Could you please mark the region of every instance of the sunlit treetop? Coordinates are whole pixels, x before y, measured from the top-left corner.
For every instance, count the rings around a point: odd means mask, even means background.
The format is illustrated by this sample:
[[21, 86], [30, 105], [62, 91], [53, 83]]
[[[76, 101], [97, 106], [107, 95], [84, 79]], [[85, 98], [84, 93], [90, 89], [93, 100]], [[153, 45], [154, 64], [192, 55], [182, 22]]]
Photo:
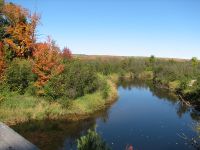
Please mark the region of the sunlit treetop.
[[27, 9], [21, 7], [21, 6], [11, 3], [5, 3], [2, 9], [3, 18], [1, 19], [5, 21], [3, 22], [7, 22], [7, 24], [4, 28], [3, 40], [5, 47], [5, 51], [11, 51], [13, 54], [12, 58], [13, 57], [24, 57], [26, 58], [31, 56], [33, 51], [34, 51], [34, 45], [36, 41], [36, 37], [35, 32], [40, 17], [35, 13], [31, 14]]

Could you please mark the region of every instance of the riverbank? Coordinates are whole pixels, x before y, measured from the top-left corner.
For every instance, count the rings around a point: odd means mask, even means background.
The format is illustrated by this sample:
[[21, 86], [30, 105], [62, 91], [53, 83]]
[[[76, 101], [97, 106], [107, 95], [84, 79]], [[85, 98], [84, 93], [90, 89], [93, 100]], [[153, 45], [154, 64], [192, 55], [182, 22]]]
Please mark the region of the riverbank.
[[[153, 82], [153, 74], [148, 71], [138, 75], [137, 76], [131, 73], [127, 73], [122, 76], [118, 74], [114, 74], [106, 76], [99, 75], [99, 78], [105, 79], [108, 85], [108, 94], [105, 99], [103, 92], [104, 89], [100, 89], [95, 92], [91, 94], [87, 94], [74, 100], [63, 101], [54, 101], [56, 102], [49, 101], [42, 97], [36, 97], [25, 94], [26, 95], [20, 95], [16, 93], [11, 93], [7, 96], [1, 99], [0, 100], [0, 121], [10, 125], [13, 125], [18, 123], [25, 122], [32, 120], [58, 119], [64, 119], [68, 121], [77, 121], [83, 119], [89, 118], [93, 114], [98, 111], [104, 109], [111, 104], [116, 100], [118, 95], [117, 90], [117, 85], [120, 80], [132, 80], [137, 79], [147, 81], [152, 81], [154, 86], [161, 88], [166, 89], [175, 94], [181, 94], [177, 92], [177, 88], [179, 84], [175, 84], [170, 83], [169, 85], [161, 84], [157, 82]], [[187, 103], [189, 103], [182, 94], [181, 98]]]
[[187, 83], [183, 86], [185, 86], [183, 90], [183, 88], [181, 82], [182, 81], [177, 80], [172, 82], [166, 83], [165, 83], [161, 81], [157, 82], [159, 81], [153, 80], [155, 86], [159, 88], [165, 89], [176, 94], [178, 96], [179, 100], [183, 102], [185, 104], [190, 107], [192, 106], [194, 107], [198, 107], [200, 106], [199, 99], [199, 91], [198, 87], [194, 84]]
[[6, 96], [1, 99], [0, 104], [0, 121], [1, 121], [9, 125], [13, 125], [22, 122], [26, 122], [32, 120], [58, 119], [65, 119], [69, 121], [73, 121], [88, 118], [92, 114], [99, 110], [106, 108], [106, 107], [114, 102], [117, 98], [117, 84], [110, 79], [111, 78], [105, 77], [107, 82], [108, 88], [107, 94], [106, 98], [102, 95], [103, 90], [98, 90], [95, 92], [91, 94], [87, 94], [74, 100], [63, 101], [59, 101], [59, 100], [55, 102], [49, 101], [41, 97], [36, 97], [28, 95], [21, 95], [14, 93], [10, 93]]

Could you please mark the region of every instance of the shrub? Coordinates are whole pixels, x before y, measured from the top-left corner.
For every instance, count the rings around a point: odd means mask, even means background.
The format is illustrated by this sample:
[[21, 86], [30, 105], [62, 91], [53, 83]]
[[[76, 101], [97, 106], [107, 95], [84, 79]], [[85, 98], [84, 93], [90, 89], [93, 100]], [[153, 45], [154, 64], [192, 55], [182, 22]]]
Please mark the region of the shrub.
[[6, 83], [10, 91], [16, 91], [20, 93], [20, 94], [24, 94], [26, 88], [30, 85], [28, 84], [34, 80], [34, 76], [31, 70], [31, 64], [29, 60], [16, 59], [12, 61], [6, 70]]
[[102, 92], [102, 96], [103, 98], [107, 98], [108, 96], [109, 88], [108, 84], [106, 80], [103, 76], [99, 75], [98, 81], [99, 79], [98, 84], [99, 82], [98, 86], [101, 92]]
[[29, 83], [29, 85], [26, 90], [26, 93], [33, 96], [37, 95], [37, 91], [38, 89], [34, 84], [34, 82], [30, 82], [32, 83]]
[[77, 146], [78, 150], [110, 150], [110, 149], [105, 142], [97, 132], [90, 130], [88, 130], [87, 135], [83, 136], [79, 139], [77, 140], [78, 144]]

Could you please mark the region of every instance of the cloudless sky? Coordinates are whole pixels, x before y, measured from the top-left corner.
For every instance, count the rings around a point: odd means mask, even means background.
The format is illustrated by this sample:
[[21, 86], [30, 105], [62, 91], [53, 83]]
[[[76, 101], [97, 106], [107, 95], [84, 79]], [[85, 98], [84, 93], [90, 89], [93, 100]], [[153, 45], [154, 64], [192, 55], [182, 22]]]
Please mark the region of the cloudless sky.
[[149, 56], [152, 54], [158, 57], [169, 57], [190, 58], [194, 56], [200, 58], [200, 0], [7, 0], [7, 2], [13, 2], [19, 4], [32, 11], [37, 11], [41, 16], [41, 23], [38, 28], [38, 40], [44, 40], [48, 34], [51, 36], [61, 48], [65, 46], [69, 47], [73, 53], [80, 54], [103, 54], [114, 55], [137, 56]]

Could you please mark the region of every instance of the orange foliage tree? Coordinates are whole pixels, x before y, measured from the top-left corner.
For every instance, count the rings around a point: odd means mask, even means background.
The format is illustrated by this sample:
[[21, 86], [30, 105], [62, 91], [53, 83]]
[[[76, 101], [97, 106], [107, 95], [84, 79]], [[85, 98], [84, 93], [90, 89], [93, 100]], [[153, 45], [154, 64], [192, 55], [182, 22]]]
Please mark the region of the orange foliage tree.
[[9, 26], [7, 27], [5, 31], [6, 37], [4, 40], [4, 44], [9, 46], [9, 49], [10, 47], [12, 51], [14, 51], [16, 57], [22, 57], [26, 58], [32, 55], [33, 50], [34, 52], [34, 47], [36, 39], [35, 32], [36, 27], [39, 20], [39, 19], [38, 15], [34, 13], [33, 15], [28, 12], [29, 11], [25, 9], [20, 6], [13, 4], [5, 4], [3, 8], [3, 13], [9, 22]]
[[48, 80], [53, 76], [59, 74], [64, 70], [64, 66], [60, 63], [61, 61], [61, 60], [58, 49], [54, 47], [50, 41], [49, 42], [41, 43], [36, 44], [36, 49], [33, 54], [33, 60], [34, 62], [33, 67], [33, 71], [38, 77], [38, 78], [35, 85], [40, 88], [41, 87], [43, 87]]

